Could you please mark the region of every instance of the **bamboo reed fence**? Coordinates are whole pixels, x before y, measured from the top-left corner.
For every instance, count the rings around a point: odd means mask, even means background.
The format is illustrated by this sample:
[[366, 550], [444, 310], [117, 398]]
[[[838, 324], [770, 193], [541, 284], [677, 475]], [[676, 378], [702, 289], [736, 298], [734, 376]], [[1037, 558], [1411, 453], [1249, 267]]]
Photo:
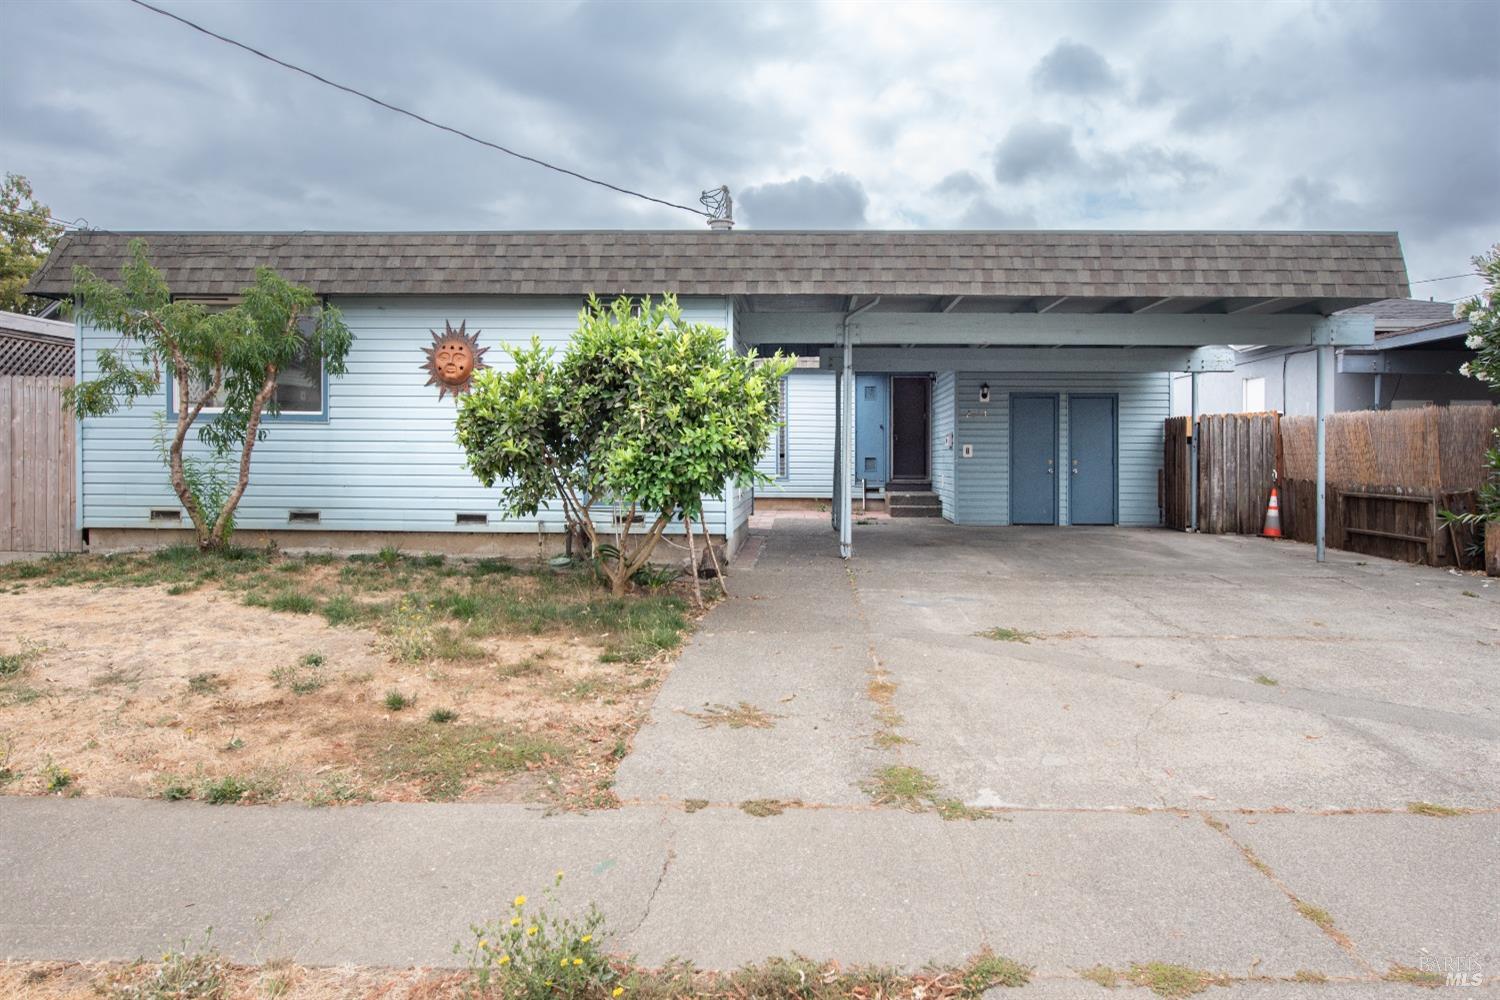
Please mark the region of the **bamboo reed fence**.
[[[1329, 483], [1398, 484], [1410, 489], [1421, 488], [1459, 492], [1477, 489], [1485, 478], [1484, 455], [1500, 425], [1500, 405], [1431, 407], [1404, 410], [1344, 412], [1328, 415], [1326, 430], [1327, 456], [1326, 478]], [[1316, 418], [1309, 416], [1285, 417], [1281, 423], [1284, 460], [1283, 478], [1296, 480], [1316, 479]]]
[[[1500, 427], [1500, 405], [1435, 407], [1388, 411], [1360, 411], [1330, 414], [1326, 424], [1327, 538], [1329, 546], [1384, 557], [1443, 564], [1474, 565], [1472, 530], [1442, 523], [1441, 510], [1469, 511], [1486, 476], [1485, 454]], [[1310, 543], [1316, 535], [1316, 417], [1283, 417], [1268, 431], [1273, 415], [1205, 415], [1199, 423], [1199, 531], [1254, 534], [1261, 531], [1272, 468], [1277, 468], [1283, 534]], [[1170, 527], [1186, 527], [1187, 476], [1187, 418], [1168, 420], [1163, 485], [1165, 519]], [[1261, 435], [1273, 434], [1281, 452], [1278, 466], [1272, 446]]]

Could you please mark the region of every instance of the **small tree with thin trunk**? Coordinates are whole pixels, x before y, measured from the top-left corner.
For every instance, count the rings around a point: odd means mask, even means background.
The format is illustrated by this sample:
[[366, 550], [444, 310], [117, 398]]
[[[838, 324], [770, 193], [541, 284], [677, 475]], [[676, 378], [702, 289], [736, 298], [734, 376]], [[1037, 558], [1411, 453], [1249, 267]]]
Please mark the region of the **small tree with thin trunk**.
[[[207, 551], [227, 546], [236, 509], [248, 486], [254, 445], [265, 437], [264, 416], [279, 413], [276, 391], [280, 374], [295, 363], [321, 364], [330, 376], [343, 375], [353, 336], [336, 308], [322, 305], [313, 291], [287, 281], [268, 268], [257, 269], [255, 283], [244, 290], [237, 305], [215, 312], [194, 301], [174, 300], [161, 273], [149, 263], [145, 241], [133, 240], [119, 287], [82, 267], [75, 269], [74, 307], [82, 322], [120, 336], [117, 346], [96, 352], [97, 376], [68, 389], [67, 402], [80, 417], [103, 416], [161, 389], [165, 377], [172, 382], [177, 410], [163, 449], [172, 487], [193, 521], [198, 547]], [[238, 451], [233, 484], [213, 489], [203, 483], [200, 466], [183, 454], [187, 437], [196, 425], [199, 438], [223, 459]], [[219, 410], [200, 424], [199, 417], [212, 406]]]
[[[617, 299], [606, 307], [593, 298], [580, 314], [578, 329], [560, 360], [534, 340], [528, 348], [510, 348], [512, 367], [480, 371], [469, 394], [460, 397], [456, 431], [471, 469], [485, 486], [501, 486], [501, 505], [509, 514], [529, 516], [554, 497], [560, 504], [569, 528], [584, 538], [613, 593], [625, 593], [633, 576], [648, 562], [666, 528], [678, 517], [690, 533], [694, 519], [701, 520], [703, 497], [723, 497], [726, 485], [766, 479], [754, 469], [778, 420], [778, 384], [792, 362], [779, 358], [761, 360], [731, 351], [720, 328], [685, 321], [674, 297], [657, 300]], [[600, 501], [614, 509], [609, 529], [596, 525], [594, 507]], [[650, 523], [643, 531], [632, 531], [639, 517]]]

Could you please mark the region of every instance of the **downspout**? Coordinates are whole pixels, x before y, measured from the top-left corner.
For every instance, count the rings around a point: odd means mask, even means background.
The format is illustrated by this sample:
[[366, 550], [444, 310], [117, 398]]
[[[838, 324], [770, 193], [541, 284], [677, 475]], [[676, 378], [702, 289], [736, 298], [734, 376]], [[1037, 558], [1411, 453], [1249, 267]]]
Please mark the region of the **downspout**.
[[840, 373], [840, 388], [847, 412], [839, 414], [840, 453], [838, 514], [841, 558], [849, 559], [852, 555], [852, 480], [853, 430], [855, 410], [851, 320], [874, 308], [882, 299], [876, 295], [870, 302], [845, 312], [841, 322], [842, 369]]

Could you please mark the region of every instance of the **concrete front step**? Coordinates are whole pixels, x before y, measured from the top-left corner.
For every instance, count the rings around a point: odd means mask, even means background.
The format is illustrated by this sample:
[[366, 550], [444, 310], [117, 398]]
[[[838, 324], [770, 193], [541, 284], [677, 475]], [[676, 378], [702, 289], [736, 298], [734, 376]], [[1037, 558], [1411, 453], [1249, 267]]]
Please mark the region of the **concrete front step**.
[[941, 499], [936, 494], [929, 492], [892, 492], [887, 494], [887, 509], [891, 517], [941, 517], [942, 513]]

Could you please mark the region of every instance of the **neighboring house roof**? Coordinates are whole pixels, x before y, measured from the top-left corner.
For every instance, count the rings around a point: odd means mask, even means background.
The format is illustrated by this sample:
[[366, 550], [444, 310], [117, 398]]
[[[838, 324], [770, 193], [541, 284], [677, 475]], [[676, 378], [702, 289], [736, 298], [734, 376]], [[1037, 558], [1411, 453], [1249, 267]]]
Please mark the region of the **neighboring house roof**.
[[1455, 319], [1450, 315], [1446, 320], [1403, 329], [1377, 331], [1374, 344], [1376, 351], [1437, 344], [1445, 341], [1453, 341], [1452, 348], [1468, 350], [1461, 342], [1471, 331], [1472, 327], [1467, 319]]
[[1352, 307], [1343, 311], [1347, 314], [1368, 315], [1373, 316], [1376, 335], [1384, 332], [1408, 330], [1440, 323], [1454, 322], [1454, 305], [1450, 303], [1407, 298], [1394, 298]]
[[85, 264], [107, 279], [117, 279], [130, 238], [141, 237], [176, 295], [225, 295], [244, 288], [262, 264], [322, 294], [566, 294], [671, 291], [686, 295], [909, 295], [1083, 298], [1097, 300], [1200, 298], [1317, 302], [1325, 310], [1408, 294], [1407, 278], [1398, 238], [1392, 233], [969, 231], [681, 231], [322, 233], [83, 232], [65, 235], [27, 290], [60, 298], [71, 291], [73, 267]]
[[0, 375], [27, 375], [72, 376], [74, 372], [74, 329], [71, 323], [0, 311]]

